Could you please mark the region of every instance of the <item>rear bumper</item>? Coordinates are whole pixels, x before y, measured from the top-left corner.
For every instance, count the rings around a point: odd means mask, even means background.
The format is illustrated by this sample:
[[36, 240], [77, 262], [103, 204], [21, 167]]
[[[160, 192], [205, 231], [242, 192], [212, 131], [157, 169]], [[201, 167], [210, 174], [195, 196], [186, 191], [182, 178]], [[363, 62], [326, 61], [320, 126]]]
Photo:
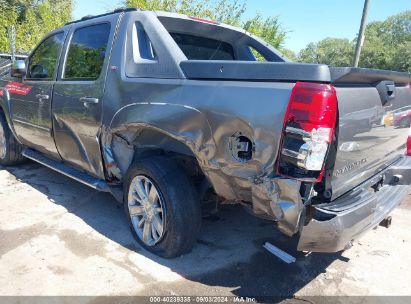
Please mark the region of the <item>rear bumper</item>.
[[[411, 177], [411, 157], [403, 157], [403, 158], [367, 182], [329, 204], [324, 204], [312, 206], [307, 210], [306, 215], [311, 217], [300, 230], [301, 235], [298, 246], [298, 250], [302, 251], [323, 252], [337, 252], [345, 249], [352, 241], [357, 239], [363, 234], [376, 226], [390, 214], [394, 208], [400, 204], [410, 191]], [[384, 177], [384, 186], [377, 192], [370, 191], [369, 187], [380, 180]]]

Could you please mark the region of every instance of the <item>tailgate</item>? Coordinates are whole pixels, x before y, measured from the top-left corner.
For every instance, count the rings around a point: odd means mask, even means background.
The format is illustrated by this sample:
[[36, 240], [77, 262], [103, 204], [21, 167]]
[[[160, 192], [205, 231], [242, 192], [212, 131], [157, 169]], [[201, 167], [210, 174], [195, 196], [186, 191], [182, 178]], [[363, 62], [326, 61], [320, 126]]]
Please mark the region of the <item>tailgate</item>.
[[332, 82], [337, 92], [339, 112], [339, 126], [338, 145], [333, 176], [331, 183], [333, 200], [375, 175], [394, 162], [405, 153], [405, 146], [411, 119], [411, 115], [402, 114], [402, 123], [395, 121], [393, 117], [401, 117], [397, 114], [407, 111], [411, 114], [407, 106], [411, 106], [411, 91], [409, 84], [411, 79], [410, 74], [387, 71], [352, 68], [331, 68]]

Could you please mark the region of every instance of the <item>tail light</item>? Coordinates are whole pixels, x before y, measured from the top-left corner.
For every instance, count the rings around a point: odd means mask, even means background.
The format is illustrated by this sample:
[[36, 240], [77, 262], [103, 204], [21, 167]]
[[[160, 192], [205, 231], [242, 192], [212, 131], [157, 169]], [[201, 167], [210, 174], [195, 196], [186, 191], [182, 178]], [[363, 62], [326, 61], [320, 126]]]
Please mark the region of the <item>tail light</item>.
[[324, 84], [301, 82], [297, 82], [293, 89], [286, 113], [284, 124], [284, 129], [280, 152], [280, 156], [277, 163], [277, 171], [281, 175], [307, 181], [321, 181], [324, 173], [324, 163], [331, 143], [333, 138], [337, 119], [337, 98], [335, 88], [328, 84]]
[[410, 127], [408, 134], [407, 142], [406, 147], [406, 154], [407, 156], [411, 156], [411, 129]]

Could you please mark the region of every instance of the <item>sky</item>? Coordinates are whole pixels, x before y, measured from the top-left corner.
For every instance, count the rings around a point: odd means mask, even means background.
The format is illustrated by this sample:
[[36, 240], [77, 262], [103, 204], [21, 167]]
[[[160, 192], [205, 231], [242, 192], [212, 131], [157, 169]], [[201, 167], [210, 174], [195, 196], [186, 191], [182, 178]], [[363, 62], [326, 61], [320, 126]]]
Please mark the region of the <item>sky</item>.
[[[278, 16], [283, 28], [289, 32], [283, 46], [297, 53], [310, 42], [316, 42], [327, 37], [332, 37], [354, 39], [358, 33], [364, 2], [363, 0], [247, 0], [247, 8], [246, 17], [252, 17], [257, 11], [266, 16]], [[411, 0], [371, 0], [368, 21], [383, 21], [387, 17], [401, 12], [405, 10], [411, 10]], [[111, 0], [77, 0], [74, 9], [74, 18], [78, 19], [86, 15], [94, 15], [104, 13], [122, 5], [121, 1]]]

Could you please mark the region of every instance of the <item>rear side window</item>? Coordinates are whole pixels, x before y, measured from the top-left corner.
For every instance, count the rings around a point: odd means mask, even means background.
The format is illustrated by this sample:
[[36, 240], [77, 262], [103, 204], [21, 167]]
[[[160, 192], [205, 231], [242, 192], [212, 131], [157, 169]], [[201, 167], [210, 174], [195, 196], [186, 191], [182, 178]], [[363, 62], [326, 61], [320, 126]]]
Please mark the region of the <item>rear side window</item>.
[[94, 80], [98, 78], [101, 73], [106, 53], [108, 41], [110, 33], [110, 24], [106, 23], [102, 24], [94, 25], [78, 29], [74, 33], [69, 48], [66, 63], [65, 70], [63, 78], [67, 80]]
[[255, 61], [260, 61], [264, 62], [268, 60], [257, 50], [255, 48], [251, 46], [248, 46], [249, 50], [255, 59]]
[[32, 54], [29, 60], [27, 79], [48, 80], [52, 80], [54, 76], [56, 70], [58, 58], [63, 44], [64, 33], [62, 32], [51, 36], [45, 39]]
[[143, 60], [149, 60], [153, 61], [157, 59], [157, 56], [151, 41], [146, 32], [143, 26], [140, 22], [136, 22], [133, 27], [132, 43], [133, 47], [133, 54], [134, 62], [140, 62]]
[[182, 51], [189, 60], [235, 60], [234, 55], [233, 47], [228, 43], [221, 41], [202, 37], [198, 36], [194, 36], [186, 34], [170, 33], [173, 38]]

